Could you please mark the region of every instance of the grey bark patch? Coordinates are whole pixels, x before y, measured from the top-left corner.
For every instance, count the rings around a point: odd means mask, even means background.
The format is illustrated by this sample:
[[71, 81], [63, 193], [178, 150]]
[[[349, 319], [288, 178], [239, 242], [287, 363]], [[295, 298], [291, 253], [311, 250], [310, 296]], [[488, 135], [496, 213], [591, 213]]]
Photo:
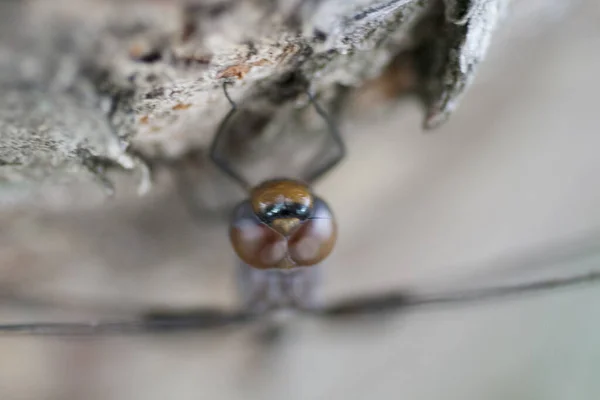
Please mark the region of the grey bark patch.
[[264, 113], [273, 116], [272, 121], [301, 96], [306, 87], [287, 88], [280, 83], [289, 75], [335, 103], [350, 92], [339, 87], [354, 88], [379, 75], [400, 54], [417, 54], [418, 89], [426, 109], [425, 127], [432, 128], [443, 122], [458, 105], [488, 47], [492, 33], [507, 0], [330, 0], [286, 2], [214, 1], [209, 5], [185, 6], [177, 2], [118, 2], [103, 0], [36, 0], [1, 9], [0, 24], [4, 33], [0, 38], [0, 138], [1, 180], [5, 182], [39, 182], [52, 175], [65, 173], [75, 179], [98, 179], [107, 188], [111, 187], [105, 176], [104, 160], [112, 160], [130, 169], [136, 161], [125, 153], [128, 147], [151, 160], [180, 158], [191, 152], [205, 150], [229, 106], [220, 89], [224, 81], [235, 82], [230, 93], [243, 104], [264, 104]]
[[[90, 13], [90, 9], [75, 5], [72, 0], [63, 0], [54, 5], [44, 4], [45, 13], [37, 18], [53, 21], [68, 20], [64, 25], [78, 31], [82, 42], [89, 45], [78, 50], [83, 61], [102, 78], [94, 80], [103, 91], [112, 95], [130, 89], [130, 95], [115, 107], [111, 122], [118, 128], [118, 135], [150, 157], [178, 158], [193, 148], [205, 148], [228, 106], [218, 89], [224, 80], [244, 82], [236, 88], [238, 98], [247, 97], [257, 91], [277, 90], [278, 75], [301, 73], [317, 92], [330, 91], [336, 85], [358, 87], [366, 80], [378, 76], [393, 58], [411, 46], [427, 46], [428, 60], [437, 67], [420, 71], [423, 98], [427, 111], [426, 128], [440, 124], [457, 105], [460, 95], [468, 86], [478, 63], [482, 60], [497, 20], [497, 8], [507, 0], [351, 0], [297, 1], [294, 6], [270, 2], [216, 2], [208, 6], [184, 7], [175, 2], [122, 4], [100, 1], [89, 3], [98, 13]], [[430, 38], [421, 43], [415, 43], [414, 29], [423, 23], [430, 28]], [[72, 4], [68, 15], [64, 12], [65, 4]], [[43, 2], [34, 2], [36, 9]]]
[[[95, 157], [101, 157], [125, 168], [133, 168], [134, 162], [125, 152], [122, 145], [111, 130], [106, 119], [98, 111], [85, 106], [66, 94], [54, 93], [28, 88], [13, 88], [4, 90], [0, 100], [0, 159], [5, 166], [0, 171], [0, 180], [5, 184], [42, 181], [54, 174], [69, 170], [74, 180], [81, 179], [86, 180], [91, 178], [89, 160]], [[85, 152], [89, 157], [81, 157]]]

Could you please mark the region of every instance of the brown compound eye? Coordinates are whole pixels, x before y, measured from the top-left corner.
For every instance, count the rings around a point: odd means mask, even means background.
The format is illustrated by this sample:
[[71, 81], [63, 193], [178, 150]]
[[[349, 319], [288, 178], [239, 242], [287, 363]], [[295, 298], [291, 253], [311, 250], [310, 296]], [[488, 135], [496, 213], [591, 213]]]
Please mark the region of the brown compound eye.
[[277, 267], [285, 257], [287, 253], [287, 242], [285, 237], [259, 220], [255, 215], [249, 202], [244, 202], [236, 209], [230, 228], [230, 238], [234, 249], [239, 258], [246, 263], [256, 268], [264, 269]]
[[301, 225], [297, 230], [293, 232], [288, 242], [289, 252], [290, 258], [300, 266], [309, 266], [317, 264], [327, 257], [332, 251], [337, 238], [337, 227], [332, 213], [324, 201], [317, 198], [314, 205], [314, 210], [312, 216]]

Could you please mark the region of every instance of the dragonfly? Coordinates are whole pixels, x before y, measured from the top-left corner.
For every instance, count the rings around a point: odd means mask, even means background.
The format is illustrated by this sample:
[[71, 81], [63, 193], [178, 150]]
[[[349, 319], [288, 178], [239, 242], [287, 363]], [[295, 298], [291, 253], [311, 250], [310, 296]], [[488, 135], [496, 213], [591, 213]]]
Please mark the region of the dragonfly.
[[[319, 117], [324, 121], [333, 151], [329, 160], [300, 179], [285, 177], [275, 177], [253, 185], [224, 157], [221, 150], [226, 140], [226, 133], [230, 121], [239, 109], [227, 90], [229, 83], [224, 83], [223, 93], [231, 107], [221, 122], [209, 148], [209, 157], [217, 168], [245, 191], [248, 196], [233, 209], [229, 226], [229, 237], [233, 251], [237, 255], [240, 305], [237, 309], [200, 308], [189, 311], [151, 311], [132, 319], [73, 322], [32, 322], [0, 324], [0, 335], [76, 336], [81, 335], [171, 333], [219, 329], [249, 324], [271, 318], [282, 312], [289, 312], [327, 319], [396, 312], [429, 307], [495, 300], [600, 282], [600, 270], [504, 285], [467, 288], [429, 294], [399, 289], [382, 293], [327, 302], [319, 300], [323, 284], [320, 274], [324, 262], [335, 248], [338, 228], [334, 213], [326, 202], [313, 191], [312, 186], [340, 163], [346, 155], [346, 147], [336, 123], [319, 103], [311, 90], [306, 90], [307, 98]], [[576, 259], [580, 253], [568, 257]]]

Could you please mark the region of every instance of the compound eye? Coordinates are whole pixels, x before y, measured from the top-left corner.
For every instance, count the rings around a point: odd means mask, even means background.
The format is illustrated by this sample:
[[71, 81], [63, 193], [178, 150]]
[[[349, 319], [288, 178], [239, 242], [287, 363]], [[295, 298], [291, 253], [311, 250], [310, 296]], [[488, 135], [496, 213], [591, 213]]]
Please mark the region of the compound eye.
[[255, 268], [265, 269], [277, 267], [285, 257], [287, 253], [287, 242], [285, 237], [259, 220], [254, 213], [249, 202], [243, 202], [236, 210], [230, 228], [230, 238], [234, 249], [239, 258], [244, 262]]
[[288, 242], [290, 258], [300, 266], [309, 266], [317, 264], [327, 257], [333, 249], [337, 238], [337, 229], [333, 215], [325, 202], [320, 199], [316, 199], [314, 206], [314, 210], [313, 215], [302, 224], [290, 237]]

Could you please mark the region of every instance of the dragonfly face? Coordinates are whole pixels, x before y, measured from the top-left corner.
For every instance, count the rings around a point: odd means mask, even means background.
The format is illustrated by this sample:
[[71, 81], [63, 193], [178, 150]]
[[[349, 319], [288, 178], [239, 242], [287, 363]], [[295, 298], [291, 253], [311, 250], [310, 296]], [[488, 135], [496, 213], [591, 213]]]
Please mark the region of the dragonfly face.
[[230, 227], [230, 238], [234, 249], [240, 259], [252, 267], [260, 269], [288, 269], [313, 266], [324, 260], [331, 252], [336, 242], [337, 228], [332, 212], [324, 201], [312, 193], [308, 186], [298, 181], [287, 179], [277, 179], [265, 182], [252, 190], [250, 198], [237, 206], [234, 212]]

